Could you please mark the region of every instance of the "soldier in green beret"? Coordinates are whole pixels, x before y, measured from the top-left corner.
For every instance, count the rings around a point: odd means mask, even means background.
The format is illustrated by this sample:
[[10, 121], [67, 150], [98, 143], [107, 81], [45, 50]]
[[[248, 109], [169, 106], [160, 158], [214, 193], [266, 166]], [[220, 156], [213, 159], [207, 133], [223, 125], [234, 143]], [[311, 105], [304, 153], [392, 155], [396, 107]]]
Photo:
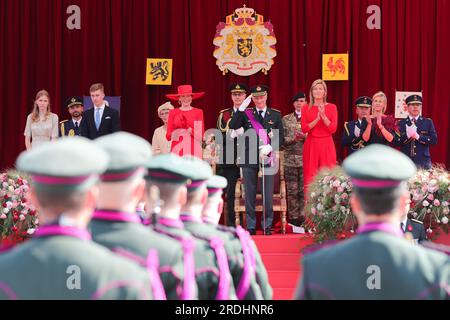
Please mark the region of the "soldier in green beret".
[[163, 289], [161, 293], [160, 287], [154, 286], [154, 299], [179, 299], [176, 288], [181, 287], [183, 275], [183, 260], [181, 246], [176, 240], [155, 232], [143, 225], [136, 211], [137, 204], [145, 196], [145, 183], [144, 176], [146, 172], [145, 165], [151, 158], [151, 146], [145, 139], [126, 132], [118, 132], [98, 138], [95, 143], [108, 154], [110, 158], [106, 172], [101, 175], [100, 193], [96, 209], [89, 227], [94, 241], [120, 254], [125, 249], [137, 256], [130, 257], [144, 265], [148, 263], [158, 264], [157, 259], [149, 259], [149, 253], [159, 260], [159, 268]]
[[[161, 205], [158, 209], [158, 222], [152, 227], [155, 231], [169, 236], [180, 241], [183, 248], [184, 262], [184, 279], [183, 296], [187, 299], [193, 299], [208, 300], [221, 299], [225, 300], [234, 298], [234, 290], [228, 286], [222, 286], [219, 269], [214, 252], [207, 241], [195, 238], [184, 227], [183, 222], [179, 219], [181, 209], [186, 201], [187, 192], [186, 185], [188, 178], [186, 163], [182, 158], [174, 154], [170, 153], [156, 156], [147, 164], [147, 193], [150, 199], [151, 188], [158, 187]], [[147, 204], [147, 210], [151, 210], [154, 200]], [[191, 289], [196, 283], [195, 289], [199, 288], [197, 293]]]
[[22, 153], [17, 160], [17, 168], [31, 175], [30, 199], [39, 212], [41, 225], [31, 240], [0, 256], [0, 299], [152, 299], [151, 280], [147, 272], [158, 272], [150, 267], [146, 270], [130, 260], [116, 255], [106, 248], [91, 241], [91, 236], [86, 228], [97, 200], [99, 175], [105, 171], [108, 161], [108, 155], [87, 139], [79, 137], [57, 139], [54, 143]]
[[401, 217], [410, 198], [405, 182], [415, 174], [416, 168], [413, 162], [405, 155], [387, 146], [375, 144], [366, 147], [348, 157], [343, 164], [345, 172], [350, 176], [354, 191], [351, 201], [352, 210], [358, 219], [359, 225], [356, 236], [339, 244], [303, 256], [303, 276], [296, 293], [296, 298], [303, 299], [448, 299], [450, 295], [450, 260], [445, 254], [418, 246], [412, 245], [410, 241], [404, 238], [399, 226]]

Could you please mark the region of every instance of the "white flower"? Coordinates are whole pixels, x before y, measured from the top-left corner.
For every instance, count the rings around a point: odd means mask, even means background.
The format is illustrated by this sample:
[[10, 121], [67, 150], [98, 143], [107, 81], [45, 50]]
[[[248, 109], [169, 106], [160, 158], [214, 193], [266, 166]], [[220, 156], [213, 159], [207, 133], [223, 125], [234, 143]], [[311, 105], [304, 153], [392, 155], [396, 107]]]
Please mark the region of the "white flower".
[[449, 221], [449, 219], [448, 218], [444, 216], [441, 220], [441, 221], [443, 224], [447, 224]]
[[13, 186], [9, 186], [8, 189], [9, 190], [7, 191], [14, 192], [14, 187]]
[[7, 208], [11, 209], [10, 208], [14, 205], [13, 204], [11, 201], [7, 201], [6, 204]]
[[346, 207], [342, 206], [341, 205], [340, 209], [344, 214], [346, 211]]
[[35, 222], [36, 225], [39, 224], [39, 219], [37, 218], [36, 217]]
[[416, 212], [412, 212], [412, 215], [415, 219], [417, 217], [417, 213]]
[[3, 211], [6, 215], [9, 211], [9, 208], [4, 208]]
[[19, 217], [20, 221], [21, 221], [25, 220], [25, 216], [21, 214]]
[[2, 185], [5, 189], [6, 188], [8, 187], [8, 183], [7, 182], [3, 182]]
[[35, 232], [35, 228], [31, 228], [27, 230], [27, 233], [31, 235], [32, 234]]
[[311, 198], [315, 198], [316, 197], [316, 193], [314, 192], [313, 191], [310, 195]]
[[429, 228], [425, 231], [430, 234], [433, 232], [431, 228]]
[[450, 211], [450, 209], [447, 207], [446, 206], [443, 210], [443, 212], [446, 216]]
[[425, 208], [426, 207], [430, 205], [430, 203], [426, 200], [424, 200], [422, 204]]

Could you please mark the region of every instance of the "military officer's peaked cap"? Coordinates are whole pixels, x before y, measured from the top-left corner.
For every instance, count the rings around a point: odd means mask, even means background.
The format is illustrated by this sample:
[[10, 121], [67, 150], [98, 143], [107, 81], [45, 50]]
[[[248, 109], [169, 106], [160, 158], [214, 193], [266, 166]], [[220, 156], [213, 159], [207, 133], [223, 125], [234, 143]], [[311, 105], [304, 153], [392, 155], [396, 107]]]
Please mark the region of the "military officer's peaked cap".
[[371, 107], [372, 103], [372, 99], [371, 98], [366, 96], [362, 96], [362, 97], [357, 98], [355, 102], [355, 106], [360, 107]]
[[226, 178], [223, 177], [218, 175], [214, 175], [208, 179], [207, 182], [208, 195], [212, 195], [218, 192], [222, 192], [225, 187], [226, 189], [227, 183], [227, 182]]
[[303, 92], [299, 92], [293, 97], [292, 102], [298, 101], [296, 100], [300, 99], [306, 99], [306, 94]]
[[402, 181], [406, 181], [416, 173], [416, 167], [409, 157], [398, 151], [390, 147], [378, 144], [374, 144], [366, 147], [348, 157], [343, 163], [344, 171], [349, 175], [354, 186], [361, 188], [378, 188], [397, 187]]
[[259, 85], [252, 87], [250, 91], [251, 91], [252, 96], [256, 97], [257, 96], [261, 96], [266, 95], [268, 91], [268, 87], [264, 85]]
[[16, 166], [19, 170], [31, 174], [32, 184], [38, 189], [54, 193], [61, 191], [81, 191], [85, 190], [98, 182], [100, 176], [107, 168], [109, 157], [107, 153], [92, 142], [86, 138], [76, 136], [58, 139], [31, 149], [20, 154], [16, 162]]
[[71, 96], [73, 97], [69, 97], [65, 102], [65, 106], [68, 108], [75, 105], [83, 105], [83, 98], [79, 96]]
[[422, 97], [419, 95], [413, 94], [415, 95], [411, 95], [407, 97], [405, 101], [407, 105], [408, 104], [412, 104], [414, 103], [418, 104], [422, 104]]
[[106, 135], [96, 139], [94, 143], [103, 149], [109, 156], [109, 162], [106, 172], [101, 176], [101, 180], [105, 182], [123, 181], [139, 175], [143, 176], [145, 172], [145, 166], [150, 160], [152, 155], [150, 142], [136, 135], [124, 131], [120, 131], [112, 134]]
[[206, 185], [207, 180], [213, 176], [212, 168], [208, 163], [194, 156], [185, 156], [182, 158], [186, 170], [186, 174], [190, 180], [187, 185], [188, 190], [193, 190], [203, 185]]
[[242, 83], [234, 83], [230, 85], [229, 90], [232, 93], [246, 93], [248, 89], [246, 85]]
[[150, 161], [146, 165], [147, 170], [147, 174], [145, 178], [150, 181], [155, 181], [171, 183], [180, 184], [186, 183], [189, 178], [186, 173], [187, 169], [185, 166], [185, 163], [182, 158], [172, 153], [168, 153], [166, 154], [162, 154], [152, 157]]

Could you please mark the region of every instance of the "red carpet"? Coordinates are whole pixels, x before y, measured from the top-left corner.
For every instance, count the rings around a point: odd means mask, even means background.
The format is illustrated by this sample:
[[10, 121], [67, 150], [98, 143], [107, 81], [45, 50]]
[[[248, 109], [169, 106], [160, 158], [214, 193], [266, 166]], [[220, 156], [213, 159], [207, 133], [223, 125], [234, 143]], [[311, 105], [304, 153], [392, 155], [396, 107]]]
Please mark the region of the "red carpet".
[[304, 235], [290, 234], [285, 235], [279, 234], [275, 234], [270, 236], [256, 235], [253, 238], [259, 250], [269, 275], [269, 281], [274, 291], [273, 300], [291, 300], [301, 272], [301, 267], [300, 263], [301, 257], [301, 249], [313, 243], [312, 238]]

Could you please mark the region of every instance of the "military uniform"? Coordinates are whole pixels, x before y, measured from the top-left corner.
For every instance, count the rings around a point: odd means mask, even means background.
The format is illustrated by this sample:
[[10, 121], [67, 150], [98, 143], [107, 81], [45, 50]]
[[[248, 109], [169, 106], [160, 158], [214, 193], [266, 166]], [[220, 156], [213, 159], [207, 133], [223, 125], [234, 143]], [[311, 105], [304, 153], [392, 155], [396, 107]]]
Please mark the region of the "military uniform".
[[[448, 299], [450, 295], [449, 285], [450, 281], [450, 260], [445, 254], [414, 245], [404, 238], [398, 224], [380, 220], [360, 225], [356, 236], [343, 242], [306, 255], [302, 258], [303, 272], [302, 279], [295, 296], [301, 299]], [[350, 177], [355, 188], [395, 188], [415, 174], [416, 169], [412, 161], [401, 153], [387, 146], [371, 145], [347, 158], [343, 165], [345, 171]]]
[[[236, 183], [240, 176], [240, 170], [237, 164], [237, 151], [238, 147], [237, 142], [237, 137], [232, 137], [232, 131], [229, 126], [232, 118], [233, 118], [238, 110], [233, 107], [221, 110], [217, 121], [217, 128], [222, 132], [222, 146], [219, 150], [219, 166], [223, 171], [223, 175], [228, 181], [226, 192], [228, 221], [228, 225], [233, 226], [235, 225], [235, 212], [234, 208], [235, 190]], [[243, 93], [247, 93], [247, 87], [243, 84], [237, 83], [230, 86], [230, 92], [232, 93], [236, 92]]]
[[[242, 168], [244, 182], [247, 229], [254, 235], [256, 228], [256, 220], [255, 207], [259, 168], [260, 164], [260, 148], [271, 144], [274, 148], [278, 148], [284, 143], [284, 131], [280, 111], [266, 107], [265, 112], [254, 107], [243, 111], [238, 111], [230, 122], [230, 128], [236, 130], [243, 126], [245, 134], [238, 139], [238, 156], [237, 160], [238, 166]], [[274, 174], [266, 174], [264, 179], [265, 181], [264, 192], [264, 205], [266, 213], [265, 222], [265, 234], [271, 234], [271, 229], [273, 218], [273, 204]], [[257, 96], [266, 95], [268, 90], [266, 86], [261, 85], [251, 89], [252, 96]], [[268, 161], [274, 162], [274, 152], [278, 150], [273, 150], [268, 156], [264, 164], [267, 170], [270, 165]], [[278, 130], [279, 135], [274, 135], [274, 130]], [[264, 130], [256, 130], [255, 125]], [[257, 132], [266, 130], [265, 133]]]
[[[408, 117], [399, 121], [398, 124], [399, 130], [401, 135], [400, 140], [401, 151], [406, 155], [412, 159], [417, 166], [426, 169], [430, 169], [432, 165], [431, 157], [429, 147], [437, 144], [437, 134], [433, 122], [430, 118], [419, 116], [415, 119], [409, 115]], [[417, 127], [417, 133], [419, 137], [416, 141], [413, 137], [408, 138], [407, 133], [407, 128], [414, 125]], [[412, 95], [406, 99], [406, 104], [415, 103], [422, 103], [422, 98], [417, 95]]]
[[[362, 136], [366, 129], [368, 124], [366, 119], [364, 118], [353, 121], [345, 122], [344, 125], [344, 130], [342, 138], [342, 146], [348, 147], [348, 153], [349, 155], [356, 151], [360, 150], [368, 144], [363, 140]], [[355, 107], [371, 107], [372, 103], [372, 99], [368, 97], [364, 96], [358, 98], [355, 103]], [[358, 136], [355, 134], [359, 132]]]
[[[193, 274], [198, 291], [192, 299], [208, 300], [221, 299], [236, 299], [235, 295], [234, 288], [229, 286], [219, 286], [223, 283], [220, 278], [220, 267], [217, 262], [215, 253], [211, 247], [212, 243], [205, 239], [198, 239], [193, 237], [190, 232], [186, 230], [181, 220], [160, 216], [156, 224], [152, 227], [154, 231], [177, 240], [182, 243], [184, 254], [184, 269], [185, 278]], [[154, 157], [147, 165], [148, 171], [147, 179], [151, 185], [151, 181], [158, 181], [181, 184], [185, 184], [188, 179], [185, 168], [186, 162], [181, 158], [173, 154], [165, 154]]]
[[[68, 120], [64, 120], [59, 123], [59, 129], [58, 127], [59, 137], [70, 136], [80, 136], [80, 131], [79, 129], [82, 119], [78, 120], [72, 119]], [[69, 108], [72, 106], [77, 105], [83, 105], [83, 102], [82, 97], [75, 96], [70, 98], [65, 102], [66, 107]]]
[[[149, 252], [156, 251], [159, 262], [159, 273], [164, 287], [165, 297], [158, 297], [162, 299], [179, 299], [183, 281], [183, 253], [181, 245], [175, 240], [159, 234], [141, 224], [141, 220], [135, 212], [123, 212], [110, 210], [115, 208], [98, 208], [94, 213], [89, 226], [94, 241], [114, 251], [119, 254], [123, 254], [141, 264], [145, 265]], [[101, 177], [102, 183], [111, 183], [125, 181], [134, 177], [142, 177], [144, 173], [143, 168], [151, 158], [151, 146], [146, 140], [126, 132], [118, 132], [98, 138], [95, 142], [109, 154], [110, 158], [108, 169]], [[134, 255], [123, 253], [123, 249], [128, 251]]]
[[[282, 120], [284, 131], [284, 142], [283, 146], [284, 154], [284, 175], [286, 183], [288, 207], [288, 215], [290, 222], [297, 226], [301, 225], [302, 212], [304, 207], [303, 178], [303, 161], [302, 157], [303, 151], [304, 136], [299, 140], [297, 137], [298, 134], [303, 134], [301, 130], [301, 113], [293, 112], [283, 117]], [[301, 92], [294, 96], [293, 101], [294, 103], [297, 99], [306, 98], [305, 94]]]
[[[112, 253], [107, 249], [91, 241], [90, 234], [69, 215], [61, 214], [56, 221], [40, 226], [32, 239], [25, 243], [0, 256], [0, 299], [147, 299], [152, 299], [154, 266], [149, 265], [146, 270], [133, 262]], [[87, 192], [98, 182], [98, 177], [107, 167], [108, 155], [85, 138], [74, 137], [73, 139], [65, 139], [22, 153], [17, 160], [17, 169], [31, 174], [32, 188], [38, 191], [58, 197], [58, 192], [64, 191], [69, 194], [73, 192]], [[45, 209], [40, 213], [45, 217]]]
[[402, 221], [400, 225], [401, 229], [404, 233], [410, 233], [413, 241], [420, 244], [424, 241], [427, 240], [425, 229], [422, 221], [407, 218], [405, 223]]

